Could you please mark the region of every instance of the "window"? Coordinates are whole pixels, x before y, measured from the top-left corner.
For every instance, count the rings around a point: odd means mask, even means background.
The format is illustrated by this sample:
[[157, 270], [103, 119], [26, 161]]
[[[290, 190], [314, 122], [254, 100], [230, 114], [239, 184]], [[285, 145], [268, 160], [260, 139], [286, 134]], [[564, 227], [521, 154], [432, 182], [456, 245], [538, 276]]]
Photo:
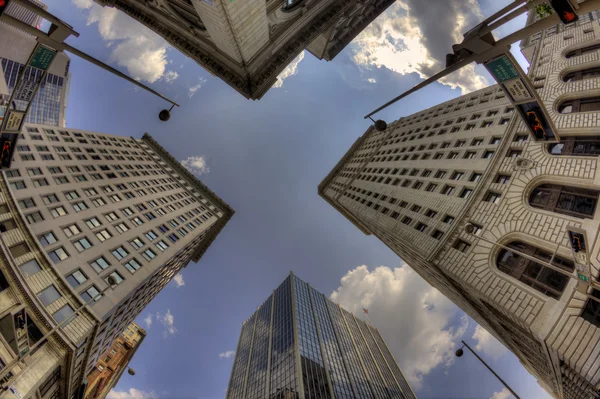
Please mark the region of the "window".
[[43, 247], [53, 244], [57, 242], [57, 239], [53, 232], [48, 232], [37, 237], [40, 242]]
[[158, 238], [158, 236], [152, 231], [148, 231], [145, 235], [148, 240], [152, 241]]
[[424, 182], [416, 181], [413, 185], [412, 189], [420, 189], [422, 187], [423, 183]]
[[442, 231], [435, 229], [431, 236], [435, 239], [438, 240], [442, 238], [444, 234]]
[[419, 222], [415, 227], [415, 229], [421, 232], [425, 232], [428, 226], [423, 223]]
[[55, 218], [61, 217], [67, 214], [67, 213], [63, 206], [58, 206], [58, 207], [50, 209], [50, 211], [51, 215]]
[[112, 276], [115, 280], [115, 284], [113, 285], [118, 285], [124, 281], [124, 279], [117, 271], [113, 272], [108, 276], [105, 279], [108, 285], [108, 277]]
[[485, 128], [490, 127], [493, 125], [493, 121], [484, 121], [483, 123], [482, 121], [481, 128]]
[[26, 277], [30, 276], [42, 270], [41, 267], [36, 259], [33, 259], [19, 266], [19, 268], [24, 275]]
[[97, 302], [103, 296], [100, 292], [96, 287], [92, 285], [87, 289], [80, 294], [81, 298], [83, 299], [85, 303]]
[[119, 217], [113, 212], [111, 212], [104, 215], [106, 219], [110, 222], [117, 220]]
[[31, 208], [36, 206], [34, 201], [33, 198], [26, 198], [18, 201], [20, 209], [26, 209]]
[[470, 197], [473, 191], [474, 190], [466, 188], [462, 190], [460, 194], [460, 198], [466, 199]]
[[489, 202], [496, 204], [497, 204], [500, 202], [501, 196], [500, 194], [493, 192], [488, 192], [484, 199], [484, 201]]
[[89, 196], [94, 196], [98, 194], [96, 190], [93, 188], [88, 188], [83, 190], [86, 195]]
[[485, 159], [489, 159], [493, 157], [494, 153], [494, 151], [485, 151], [483, 155], [484, 160]]
[[134, 258], [132, 258], [132, 259], [125, 263], [124, 265], [126, 269], [133, 273], [138, 270], [141, 266], [139, 262]]
[[452, 186], [447, 185], [442, 189], [441, 193], [445, 195], [452, 195], [454, 192], [455, 188]]
[[63, 228], [63, 231], [67, 237], [71, 237], [78, 234], [82, 233], [82, 232], [79, 227], [75, 224], [73, 224]]
[[521, 143], [523, 143], [528, 141], [528, 136], [526, 135], [518, 135], [514, 138], [514, 142]]
[[144, 246], [144, 242], [139, 239], [137, 237], [130, 241], [130, 245], [136, 249], [140, 249]]
[[106, 229], [102, 229], [102, 230], [96, 232], [95, 234], [96, 236], [100, 242], [103, 242], [111, 238], [112, 238], [112, 234]]
[[92, 204], [93, 202], [94, 206], [99, 207], [106, 205], [106, 201], [101, 197], [96, 197], [98, 198], [92, 199]]
[[458, 153], [454, 152], [450, 152], [447, 157], [447, 159], [454, 159], [458, 158]]
[[69, 256], [68, 254], [63, 247], [59, 247], [49, 252], [49, 256], [54, 263], [57, 263], [68, 258]]
[[[518, 241], [507, 244], [510, 249], [503, 249], [499, 254], [496, 261], [498, 269], [502, 272], [507, 274], [543, 293], [553, 298], [558, 299], [564, 290], [569, 280], [569, 277], [558, 272], [548, 268], [542, 264], [524, 257], [515, 252], [516, 251], [523, 253], [535, 258], [548, 262], [552, 257], [551, 253]], [[574, 265], [572, 261], [555, 255], [552, 264], [571, 273], [574, 269]]]
[[561, 113], [566, 114], [571, 113], [600, 111], [600, 97], [589, 97], [585, 98], [576, 99], [565, 101], [559, 105], [558, 110]]
[[437, 214], [437, 212], [433, 210], [430, 209], [425, 212], [425, 216], [426, 216], [430, 218], [434, 218]]
[[588, 46], [576, 49], [568, 52], [565, 56], [566, 58], [570, 58], [591, 53], [595, 53], [599, 48], [600, 50], [600, 44], [594, 44]]
[[441, 171], [436, 172], [435, 177], [435, 178], [440, 179], [444, 178], [447, 172], [445, 171], [439, 170]]
[[65, 176], [57, 176], [59, 177], [55, 177], [54, 179], [57, 184], [65, 184], [69, 182], [68, 178]]
[[467, 151], [464, 156], [464, 159], [473, 159], [475, 157], [476, 153], [472, 151]]
[[46, 204], [50, 204], [55, 203], [59, 201], [57, 196], [54, 194], [49, 194], [45, 196], [43, 196], [44, 201]]
[[434, 192], [437, 188], [437, 184], [431, 183], [429, 184], [427, 185], [429, 186], [427, 186], [425, 191], [430, 192]]
[[57, 323], [63, 323], [63, 322], [74, 314], [74, 310], [71, 306], [67, 304], [61, 308], [56, 312], [52, 315]]
[[453, 248], [461, 252], [467, 252], [471, 245], [468, 243], [462, 240], [457, 240], [453, 246]]
[[446, 215], [443, 220], [443, 223], [448, 224], [452, 224], [455, 219], [455, 218], [449, 215]]
[[505, 125], [509, 123], [510, 122], [510, 118], [501, 118], [501, 121], [500, 119], [499, 125]]
[[54, 285], [50, 285], [50, 286], [41, 291], [37, 296], [44, 306], [48, 306], [49, 305], [60, 298], [61, 296], [60, 294]]
[[18, 190], [25, 189], [26, 187], [25, 182], [21, 180], [17, 181], [14, 181], [10, 182], [10, 185], [13, 190]]
[[101, 222], [95, 217], [94, 217], [87, 219], [85, 222], [88, 227], [88, 228], [93, 229], [98, 227], [101, 226]]
[[120, 246], [111, 251], [111, 252], [116, 259], [119, 260], [123, 259], [124, 258], [129, 255], [129, 254], [130, 253], [121, 246]]
[[[596, 326], [600, 326], [600, 302], [595, 301], [592, 299], [588, 299], [588, 300], [581, 316], [583, 319]], [[596, 298], [600, 298], [600, 291], [593, 289], [591, 295]]]
[[554, 155], [560, 155], [595, 156], [600, 155], [600, 136], [582, 136], [580, 137], [574, 136], [563, 137], [559, 143], [551, 144], [548, 145], [548, 151]]
[[576, 217], [581, 218], [593, 218], [598, 200], [599, 192], [595, 190], [548, 184], [544, 184], [535, 188], [529, 197], [529, 205], [549, 211]]
[[66, 191], [68, 192], [64, 192], [65, 197], [69, 200], [74, 200], [79, 198], [79, 194], [75, 191]]
[[89, 263], [94, 269], [95, 271], [99, 273], [108, 268], [110, 265], [107, 260], [103, 257], [100, 257]]
[[461, 180], [464, 175], [464, 173], [463, 172], [455, 171], [452, 176], [451, 179], [454, 180]]
[[417, 205], [413, 205], [411, 208], [411, 211], [416, 213], [420, 212], [421, 208], [422, 210], [421, 206]]
[[129, 230], [129, 227], [124, 223], [122, 222], [117, 224], [113, 226], [118, 232], [122, 234], [123, 233]]
[[148, 248], [142, 254], [145, 259], [149, 261], [150, 261], [156, 257], [156, 254], [152, 249]]
[[[8, 179], [9, 178], [20, 177], [21, 175], [19, 170], [17, 169], [11, 169], [13, 170], [8, 170], [5, 172]], [[30, 171], [29, 169], [28, 172]], [[39, 169], [38, 167], [37, 169]]]
[[73, 203], [72, 205], [75, 211], [78, 212], [88, 209], [87, 205], [82, 201], [78, 201], [80, 202]]
[[495, 183], [504, 184], [508, 184], [510, 180], [510, 176], [501, 174], [499, 174], [496, 179], [495, 182]]
[[36, 211], [25, 215], [26, 218], [28, 223], [30, 224], [34, 224], [40, 222], [44, 220], [44, 218], [40, 212], [38, 211]]
[[469, 181], [472, 182], [477, 182], [481, 179], [482, 175], [481, 173], [473, 173], [470, 178]]
[[473, 230], [472, 234], [478, 236], [480, 236], [482, 232], [483, 227], [474, 223], [471, 223], [473, 227]]
[[563, 81], [568, 82], [572, 82], [581, 80], [586, 79], [594, 78], [595, 77], [600, 76], [600, 67], [593, 67], [591, 68], [582, 69], [580, 70], [571, 72], [567, 74], [563, 77]]
[[402, 223], [408, 225], [412, 222], [412, 219], [410, 217], [406, 216], [402, 219]]
[[138, 226], [143, 224], [144, 223], [140, 218], [136, 216], [137, 217], [132, 218], [131, 221], [133, 223]]
[[78, 269], [67, 276], [66, 278], [70, 285], [74, 288], [82, 284], [86, 281], [87, 281], [87, 277]]

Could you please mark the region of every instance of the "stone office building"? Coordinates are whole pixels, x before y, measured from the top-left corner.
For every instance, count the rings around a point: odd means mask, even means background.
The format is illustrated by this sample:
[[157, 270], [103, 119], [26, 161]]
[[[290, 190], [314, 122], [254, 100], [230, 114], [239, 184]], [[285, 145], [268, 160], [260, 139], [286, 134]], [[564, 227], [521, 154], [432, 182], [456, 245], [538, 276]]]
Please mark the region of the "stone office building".
[[[585, 230], [589, 241], [593, 278], [597, 280], [600, 261], [597, 240], [600, 223], [598, 200], [600, 193], [600, 79], [600, 31], [598, 12], [594, 12], [567, 26], [557, 25], [523, 41], [523, 52], [531, 63], [529, 74], [558, 130], [560, 143], [536, 143], [530, 138], [525, 125], [499, 87], [493, 86], [460, 97], [390, 123], [383, 133], [370, 128], [360, 137], [319, 186], [318, 193], [364, 233], [375, 235], [393, 250], [427, 281], [441, 291], [507, 346], [554, 398], [586, 399], [599, 397], [600, 373], [600, 292], [589, 288], [580, 292], [566, 227], [571, 226]], [[552, 263], [565, 272], [560, 273], [535, 260]], [[465, 233], [465, 225], [473, 224], [473, 233]]]
[[276, 81], [278, 75], [305, 48], [320, 59], [331, 60], [372, 21], [394, 2], [393, 0], [237, 0], [153, 0], [149, 1], [127, 0], [95, 0], [101, 5], [115, 7], [151, 29], [212, 74], [220, 78], [248, 99], [260, 99]]
[[334, 398], [379, 399], [417, 399], [399, 368], [378, 330], [345, 310], [314, 289], [310, 285], [291, 274], [242, 326], [226, 399], [330, 399]]
[[[0, 398], [82, 398], [85, 390], [85, 378], [130, 323], [176, 274], [191, 261], [197, 262], [234, 213], [232, 209], [184, 168], [146, 133], [142, 138], [121, 137], [78, 130], [26, 124], [20, 137], [10, 169], [2, 171], [0, 182], [0, 360], [0, 384], [11, 389], [0, 392]], [[61, 323], [60, 327], [46, 339], [41, 339]], [[109, 277], [114, 279], [115, 285], [109, 286]], [[86, 302], [88, 306], [77, 312]]]

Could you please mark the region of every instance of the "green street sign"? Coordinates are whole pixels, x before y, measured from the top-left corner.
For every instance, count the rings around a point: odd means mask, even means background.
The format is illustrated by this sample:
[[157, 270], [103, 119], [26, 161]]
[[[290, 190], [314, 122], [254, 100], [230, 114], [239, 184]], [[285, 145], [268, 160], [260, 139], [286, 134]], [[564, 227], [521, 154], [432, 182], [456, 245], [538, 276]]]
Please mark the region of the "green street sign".
[[589, 282], [589, 278], [585, 275], [581, 273], [578, 272], [577, 274], [579, 279], [587, 283]]
[[55, 55], [56, 55], [56, 51], [43, 46], [38, 46], [29, 65], [36, 68], [46, 71], [50, 66]]
[[485, 63], [485, 66], [498, 82], [503, 82], [507, 80], [516, 78], [520, 77], [519, 71], [517, 69], [506, 55], [503, 55], [495, 59]]

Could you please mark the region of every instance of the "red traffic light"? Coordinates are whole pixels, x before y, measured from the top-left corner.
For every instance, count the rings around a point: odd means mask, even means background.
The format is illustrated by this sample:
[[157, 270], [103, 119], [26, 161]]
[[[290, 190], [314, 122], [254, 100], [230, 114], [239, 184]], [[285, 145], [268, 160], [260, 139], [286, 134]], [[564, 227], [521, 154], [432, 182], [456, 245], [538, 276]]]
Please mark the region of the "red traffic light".
[[2, 15], [2, 14], [6, 8], [9, 2], [9, 0], [0, 0], [0, 15]]
[[536, 138], [541, 139], [548, 139], [547, 134], [544, 128], [541, 123], [539, 118], [535, 111], [527, 111], [526, 114], [526, 121], [536, 137]]
[[2, 151], [0, 155], [0, 163], [1, 165], [6, 167], [10, 166], [11, 150], [11, 141], [7, 140], [2, 144]]
[[574, 22], [578, 20], [578, 16], [572, 6], [569, 0], [550, 0], [550, 4], [561, 20], [562, 24], [568, 24]]

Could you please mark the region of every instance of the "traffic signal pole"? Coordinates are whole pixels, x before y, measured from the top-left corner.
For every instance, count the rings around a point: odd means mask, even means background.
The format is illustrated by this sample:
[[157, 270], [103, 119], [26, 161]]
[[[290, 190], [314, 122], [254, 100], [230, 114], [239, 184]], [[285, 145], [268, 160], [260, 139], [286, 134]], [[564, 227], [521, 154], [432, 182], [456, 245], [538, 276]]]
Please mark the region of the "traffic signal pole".
[[[538, 32], [549, 28], [561, 22], [559, 17], [555, 12], [549, 16], [535, 22], [524, 28], [514, 32], [495, 42], [489, 50], [482, 51], [481, 53], [474, 53], [439, 72], [398, 96], [388, 102], [365, 116], [364, 119], [368, 118], [416, 91], [421, 89], [457, 70], [473, 62], [482, 63], [509, 50], [511, 45], [532, 35]], [[482, 27], [482, 33], [491, 33], [489, 29], [492, 25], [496, 29], [507, 21], [526, 11], [528, 6], [541, 3], [538, 1], [528, 3], [525, 7], [522, 7], [488, 27]], [[577, 14], [585, 14], [600, 8], [600, 0], [588, 0], [578, 4], [579, 8], [577, 10]], [[522, 1], [516, 1], [502, 10], [511, 10]], [[496, 21], [498, 18], [489, 17], [485, 22]], [[478, 39], [478, 36], [468, 40]], [[501, 13], [497, 12], [493, 17]], [[517, 12], [518, 10], [520, 14], [513, 14]]]

